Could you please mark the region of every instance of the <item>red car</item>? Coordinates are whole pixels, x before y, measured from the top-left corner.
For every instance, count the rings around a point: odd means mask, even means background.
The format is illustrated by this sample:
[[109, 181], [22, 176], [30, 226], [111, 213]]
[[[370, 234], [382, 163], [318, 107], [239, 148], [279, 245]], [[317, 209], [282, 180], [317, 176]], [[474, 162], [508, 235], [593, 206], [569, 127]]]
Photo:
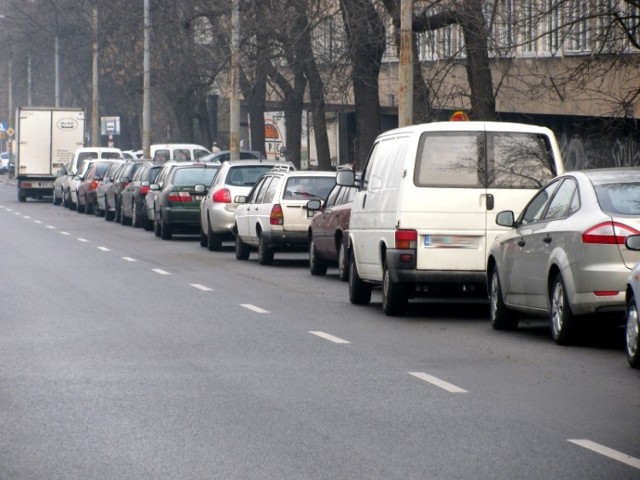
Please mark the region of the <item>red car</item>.
[[97, 203], [97, 189], [109, 167], [115, 162], [123, 163], [125, 160], [106, 160], [102, 161], [96, 161], [92, 163], [82, 178], [78, 187], [76, 210], [80, 213], [92, 214]]
[[318, 200], [311, 200], [307, 206], [308, 211], [317, 211], [312, 219], [309, 230], [309, 267], [312, 275], [325, 275], [329, 265], [338, 265], [339, 277], [342, 281], [347, 281], [349, 260], [347, 256], [347, 245], [351, 206], [357, 187], [350, 187], [335, 185], [323, 203]]

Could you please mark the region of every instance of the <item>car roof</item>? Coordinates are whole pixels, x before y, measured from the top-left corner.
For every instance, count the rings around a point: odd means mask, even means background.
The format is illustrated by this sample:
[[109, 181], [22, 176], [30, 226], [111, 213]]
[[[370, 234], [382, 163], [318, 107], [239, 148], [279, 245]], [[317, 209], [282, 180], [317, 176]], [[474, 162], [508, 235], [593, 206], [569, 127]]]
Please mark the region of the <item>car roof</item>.
[[593, 184], [620, 183], [640, 182], [640, 168], [634, 167], [623, 167], [621, 168], [611, 168], [593, 169], [568, 172], [566, 174], [579, 175], [585, 175]]

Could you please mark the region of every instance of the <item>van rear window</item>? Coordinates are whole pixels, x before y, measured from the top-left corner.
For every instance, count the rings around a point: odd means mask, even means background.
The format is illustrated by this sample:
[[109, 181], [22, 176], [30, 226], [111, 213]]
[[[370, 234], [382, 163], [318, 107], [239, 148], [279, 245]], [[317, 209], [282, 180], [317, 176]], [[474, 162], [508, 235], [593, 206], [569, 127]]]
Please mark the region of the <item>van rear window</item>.
[[427, 132], [422, 135], [419, 146], [415, 177], [415, 182], [417, 186], [475, 188], [538, 189], [554, 177], [553, 161], [549, 140], [536, 134], [504, 132]]

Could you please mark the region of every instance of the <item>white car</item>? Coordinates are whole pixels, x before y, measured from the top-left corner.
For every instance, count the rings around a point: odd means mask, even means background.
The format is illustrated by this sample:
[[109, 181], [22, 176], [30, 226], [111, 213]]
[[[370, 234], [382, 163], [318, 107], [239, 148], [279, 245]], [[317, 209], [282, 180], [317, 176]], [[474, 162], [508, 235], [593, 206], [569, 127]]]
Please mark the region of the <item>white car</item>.
[[324, 199], [335, 184], [336, 172], [320, 171], [295, 171], [291, 172], [273, 171], [262, 176], [255, 185], [248, 196], [239, 196], [234, 199], [239, 204], [235, 212], [235, 255], [238, 260], [248, 260], [252, 247], [258, 248], [259, 264], [268, 265], [272, 263], [275, 251], [308, 251], [309, 240], [308, 231], [312, 214], [307, 211], [307, 203], [313, 199]]
[[[628, 278], [626, 289], [626, 353], [628, 362], [633, 368], [640, 369], [640, 316], [638, 310], [640, 303], [640, 263], [636, 264]], [[625, 242], [626, 247], [631, 250], [640, 250], [640, 235], [633, 235], [626, 237]]]
[[66, 178], [62, 183], [62, 192], [64, 205], [71, 209], [75, 209], [77, 204], [77, 189], [79, 182], [79, 177], [86, 172], [89, 160], [103, 160], [120, 159], [124, 160], [124, 157], [120, 149], [111, 147], [82, 147], [77, 149], [68, 169], [68, 174]]

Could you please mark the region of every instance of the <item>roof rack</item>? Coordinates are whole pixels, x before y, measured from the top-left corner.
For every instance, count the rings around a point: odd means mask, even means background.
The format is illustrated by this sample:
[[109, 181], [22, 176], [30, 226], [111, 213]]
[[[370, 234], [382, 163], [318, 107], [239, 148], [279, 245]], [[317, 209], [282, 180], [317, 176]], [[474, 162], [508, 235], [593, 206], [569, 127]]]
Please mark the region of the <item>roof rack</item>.
[[274, 165], [272, 169], [270, 170], [273, 172], [288, 172], [292, 170], [292, 165], [288, 164], [283, 164], [281, 165]]

